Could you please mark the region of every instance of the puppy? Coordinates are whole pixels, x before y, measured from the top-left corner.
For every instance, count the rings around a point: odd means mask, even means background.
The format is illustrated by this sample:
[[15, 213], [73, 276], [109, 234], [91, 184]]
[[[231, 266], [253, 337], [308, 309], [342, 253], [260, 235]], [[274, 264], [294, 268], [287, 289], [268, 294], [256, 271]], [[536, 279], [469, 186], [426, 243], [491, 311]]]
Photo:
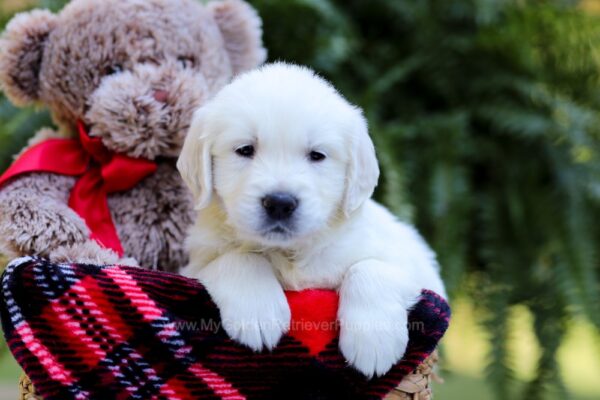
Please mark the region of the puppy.
[[339, 290], [340, 349], [347, 360], [366, 376], [383, 375], [403, 356], [408, 341], [407, 312], [415, 304], [422, 289], [429, 289], [446, 296], [434, 255], [413, 227], [399, 221], [387, 210], [370, 199], [378, 180], [379, 172], [375, 151], [361, 110], [347, 102], [331, 85], [306, 68], [277, 62], [236, 78], [196, 113], [178, 162], [179, 171], [194, 195], [198, 216], [186, 242], [191, 262], [181, 272], [203, 283], [220, 310], [224, 328], [231, 338], [256, 350], [273, 348], [289, 327], [290, 313], [283, 289], [327, 288]]

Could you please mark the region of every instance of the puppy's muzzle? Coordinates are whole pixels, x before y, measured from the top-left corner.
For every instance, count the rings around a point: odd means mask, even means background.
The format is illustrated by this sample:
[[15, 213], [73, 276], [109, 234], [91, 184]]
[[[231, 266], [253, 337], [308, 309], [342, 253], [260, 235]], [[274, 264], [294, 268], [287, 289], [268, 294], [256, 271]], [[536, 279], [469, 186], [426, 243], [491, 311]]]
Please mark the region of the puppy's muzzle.
[[285, 221], [291, 217], [298, 206], [299, 200], [294, 196], [288, 193], [279, 192], [270, 194], [262, 198], [262, 205], [267, 215], [271, 220], [278, 221]]

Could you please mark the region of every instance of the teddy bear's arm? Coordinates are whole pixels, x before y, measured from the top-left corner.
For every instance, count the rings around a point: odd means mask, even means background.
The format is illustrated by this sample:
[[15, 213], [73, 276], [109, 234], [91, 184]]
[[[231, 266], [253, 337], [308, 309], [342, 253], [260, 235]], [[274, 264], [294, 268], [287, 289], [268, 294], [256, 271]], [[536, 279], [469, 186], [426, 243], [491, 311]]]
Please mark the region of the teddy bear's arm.
[[0, 189], [0, 249], [10, 256], [37, 255], [46, 257], [56, 248], [77, 243], [84, 243], [89, 236], [89, 232], [84, 222], [67, 204], [68, 195], [75, 181], [72, 177], [43, 173], [34, 173], [19, 177], [10, 182]]
[[94, 241], [89, 238], [89, 230], [84, 222], [68, 205], [68, 195], [75, 182], [75, 178], [45, 173], [34, 173], [15, 179], [0, 189], [0, 252], [12, 257], [35, 255], [47, 258], [55, 262], [87, 262], [97, 264], [112, 264], [120, 262], [118, 255], [112, 251], [101, 247]]
[[[48, 257], [52, 251], [62, 246], [85, 242], [89, 234], [89, 230], [79, 216], [67, 206], [68, 196], [75, 182], [75, 178], [46, 173], [33, 173], [16, 178], [4, 186], [0, 188], [0, 251], [10, 256], [37, 255]], [[51, 129], [45, 128], [39, 131], [29, 140], [28, 145], [14, 158], [17, 158], [30, 147], [48, 139], [62, 137], [59, 133]]]

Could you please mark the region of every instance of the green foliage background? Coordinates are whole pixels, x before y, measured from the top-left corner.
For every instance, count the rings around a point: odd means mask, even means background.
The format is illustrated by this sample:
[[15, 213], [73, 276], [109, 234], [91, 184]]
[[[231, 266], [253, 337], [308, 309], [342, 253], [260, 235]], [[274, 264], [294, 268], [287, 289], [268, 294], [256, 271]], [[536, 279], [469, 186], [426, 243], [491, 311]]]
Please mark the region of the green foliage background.
[[[513, 376], [507, 352], [508, 310], [517, 303], [530, 309], [534, 318], [534, 330], [542, 350], [535, 377], [518, 396], [529, 399], [545, 398], [548, 388], [568, 396], [562, 384], [555, 357], [571, 319], [582, 316], [600, 329], [599, 261], [598, 256], [600, 209], [600, 17], [583, 10], [575, 0], [251, 0], [264, 19], [265, 39], [271, 60], [285, 60], [310, 65], [329, 79], [353, 101], [365, 109], [377, 147], [383, 174], [377, 196], [403, 219], [414, 222], [437, 251], [450, 294], [469, 296], [477, 305], [480, 318], [489, 333], [491, 348], [487, 375], [499, 400], [513, 397], [508, 391]], [[49, 123], [45, 111], [17, 110], [2, 97], [0, 101], [0, 170], [8, 165], [11, 156], [40, 125]], [[41, 1], [43, 6], [60, 9], [60, 1]], [[5, 22], [10, 14], [6, 12], [0, 19]]]

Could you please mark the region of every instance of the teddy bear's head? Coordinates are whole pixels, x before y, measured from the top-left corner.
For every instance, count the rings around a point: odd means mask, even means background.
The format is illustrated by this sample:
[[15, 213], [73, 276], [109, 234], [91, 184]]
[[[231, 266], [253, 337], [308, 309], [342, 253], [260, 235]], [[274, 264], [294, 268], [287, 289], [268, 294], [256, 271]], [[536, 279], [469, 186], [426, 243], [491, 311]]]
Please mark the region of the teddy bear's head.
[[110, 150], [132, 156], [153, 159], [157, 157], [176, 157], [179, 152], [194, 110], [238, 73], [257, 66], [264, 61], [266, 53], [261, 40], [261, 22], [255, 11], [242, 0], [216, 0], [204, 6], [196, 0], [72, 0], [59, 14], [44, 10], [36, 10], [17, 15], [8, 25], [0, 43], [0, 81], [7, 96], [18, 105], [41, 103], [49, 108], [56, 123], [67, 132], [75, 132], [76, 123], [82, 120], [91, 136], [100, 137]]

